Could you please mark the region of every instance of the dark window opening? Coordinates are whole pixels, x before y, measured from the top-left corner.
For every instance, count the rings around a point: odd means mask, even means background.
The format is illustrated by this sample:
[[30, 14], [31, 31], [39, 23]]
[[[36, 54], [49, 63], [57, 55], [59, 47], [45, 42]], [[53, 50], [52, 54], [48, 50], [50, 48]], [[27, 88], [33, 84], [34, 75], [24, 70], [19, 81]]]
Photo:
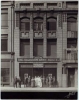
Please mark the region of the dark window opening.
[[1, 51], [7, 51], [7, 39], [1, 39]]
[[30, 23], [28, 19], [25, 18], [21, 20], [21, 24], [20, 27], [21, 31], [29, 31], [30, 29]]
[[34, 40], [34, 46], [33, 50], [34, 52], [33, 53], [34, 57], [43, 57], [43, 40]]
[[77, 31], [77, 26], [78, 28], [77, 23], [77, 19], [75, 18], [68, 18], [68, 22], [67, 27], [68, 31]]
[[67, 48], [76, 48], [77, 46], [77, 39], [68, 39], [67, 42]]
[[47, 40], [47, 56], [50, 57], [56, 58], [57, 54], [57, 47], [56, 40]]
[[47, 30], [51, 30], [56, 31], [56, 19], [50, 19], [52, 18], [48, 19], [47, 24]]
[[27, 40], [21, 40], [20, 43], [20, 56], [23, 56], [30, 57], [30, 40], [29, 39]]

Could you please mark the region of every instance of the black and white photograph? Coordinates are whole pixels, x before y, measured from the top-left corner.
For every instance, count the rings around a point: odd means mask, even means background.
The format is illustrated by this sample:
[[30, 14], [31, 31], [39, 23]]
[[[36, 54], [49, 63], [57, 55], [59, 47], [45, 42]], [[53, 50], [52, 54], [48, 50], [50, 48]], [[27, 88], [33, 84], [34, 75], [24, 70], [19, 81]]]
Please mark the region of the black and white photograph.
[[[18, 1], [16, 0], [2, 0], [1, 3], [1, 92], [69, 92], [69, 95], [74, 95], [78, 90], [78, 1], [74, 0], [67, 1], [47, 0], [39, 1], [41, 0], [22, 0]], [[54, 100], [51, 97], [50, 99]]]

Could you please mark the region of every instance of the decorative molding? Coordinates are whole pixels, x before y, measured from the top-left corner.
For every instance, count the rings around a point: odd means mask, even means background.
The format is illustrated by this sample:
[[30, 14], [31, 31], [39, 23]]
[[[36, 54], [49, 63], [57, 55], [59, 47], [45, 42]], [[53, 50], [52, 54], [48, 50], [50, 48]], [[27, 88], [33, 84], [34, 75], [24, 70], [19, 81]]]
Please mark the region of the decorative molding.
[[62, 14], [60, 12], [58, 15], [58, 27], [62, 27]]
[[19, 21], [20, 15], [17, 11], [16, 16], [16, 27], [19, 27]]
[[63, 22], [67, 22], [67, 13], [63, 13], [62, 18], [63, 18]]
[[30, 13], [30, 28], [33, 29], [33, 13]]

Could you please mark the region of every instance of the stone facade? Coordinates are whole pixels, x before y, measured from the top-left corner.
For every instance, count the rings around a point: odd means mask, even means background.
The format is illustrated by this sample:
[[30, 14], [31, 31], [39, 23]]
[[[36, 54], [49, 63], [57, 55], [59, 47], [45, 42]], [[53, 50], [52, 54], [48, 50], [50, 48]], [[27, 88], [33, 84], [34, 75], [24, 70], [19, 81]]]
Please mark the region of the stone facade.
[[[8, 33], [7, 31], [8, 37], [8, 49], [7, 53], [10, 52], [14, 52], [14, 55], [11, 56], [10, 59], [13, 59], [13, 61], [10, 61], [11, 66], [10, 67], [11, 70], [10, 71], [11, 76], [10, 79], [10, 85], [12, 85], [14, 76], [20, 77], [20, 64], [29, 64], [27, 63], [35, 64], [35, 67], [37, 64], [42, 65], [52, 63], [52, 64], [56, 63], [57, 65], [56, 70], [57, 68], [57, 80], [59, 84], [59, 87], [68, 87], [67, 82], [68, 82], [67, 78], [69, 77], [67, 64], [76, 64], [76, 68], [71, 66], [71, 70], [73, 67], [75, 72], [74, 76], [77, 77], [78, 75], [78, 64], [77, 60], [71, 60], [65, 59], [67, 55], [67, 41], [68, 37], [67, 32], [68, 34], [67, 25], [67, 20], [68, 16], [73, 17], [71, 16], [76, 16], [77, 18], [78, 10], [77, 6], [78, 4], [76, 3], [74, 4], [77, 4], [76, 7], [73, 8], [73, 6], [71, 7], [72, 4], [69, 3], [65, 1], [60, 2], [58, 1], [55, 2], [51, 1], [50, 3], [45, 1], [40, 3], [41, 2], [18, 1], [14, 1], [16, 2], [2, 2], [1, 7], [2, 8], [8, 8]], [[32, 58], [34, 59], [33, 53], [34, 43], [33, 44], [34, 39], [38, 39], [40, 38], [39, 37], [35, 38], [37, 37], [34, 38], [34, 33], [33, 29], [34, 21], [33, 21], [35, 17], [42, 17], [43, 19], [43, 26], [42, 37], [39, 39], [43, 39], [43, 58], [47, 59], [47, 38], [48, 40], [47, 33], [48, 33], [47, 28], [47, 18], [56, 18], [56, 24], [57, 22], [56, 29], [56, 37], [52, 37], [48, 39], [56, 39], [57, 43], [57, 58], [61, 59], [60, 60], [59, 62], [54, 61], [56, 62], [50, 61], [52, 62], [46, 62], [44, 61], [40, 62], [36, 61], [36, 62], [31, 61], [29, 62], [26, 61], [22, 62], [16, 60], [19, 58], [26, 58], [20, 56], [20, 40], [23, 39], [29, 39], [30, 41], [30, 58]], [[20, 24], [21, 24], [19, 19], [23, 17], [29, 17], [30, 19], [30, 26], [29, 37], [26, 38], [22, 37], [21, 38]], [[1, 29], [3, 30], [1, 34], [6, 34], [6, 29]], [[78, 86], [77, 85], [77, 80], [75, 77], [75, 83], [74, 87]], [[3, 57], [5, 58], [1, 58], [5, 60], [8, 58]], [[66, 74], [63, 70], [63, 69], [67, 71]], [[6, 4], [7, 4], [7, 6], [3, 6]], [[25, 3], [26, 5], [26, 6], [24, 5]], [[77, 32], [78, 34], [78, 29]], [[75, 38], [74, 36], [73, 39]], [[70, 4], [70, 6], [68, 5]], [[66, 50], [66, 54], [65, 52]], [[24, 6], [21, 6], [22, 5]], [[77, 40], [77, 37], [76, 38]]]

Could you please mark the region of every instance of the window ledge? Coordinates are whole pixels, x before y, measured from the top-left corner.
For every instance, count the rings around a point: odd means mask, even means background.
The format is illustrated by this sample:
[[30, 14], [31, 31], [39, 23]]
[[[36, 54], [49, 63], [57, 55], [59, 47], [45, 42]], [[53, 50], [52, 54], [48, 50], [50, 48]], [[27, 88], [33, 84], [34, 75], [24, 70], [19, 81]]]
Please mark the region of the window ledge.
[[9, 54], [14, 55], [15, 53], [14, 52], [2, 51], [1, 50], [1, 54]]

